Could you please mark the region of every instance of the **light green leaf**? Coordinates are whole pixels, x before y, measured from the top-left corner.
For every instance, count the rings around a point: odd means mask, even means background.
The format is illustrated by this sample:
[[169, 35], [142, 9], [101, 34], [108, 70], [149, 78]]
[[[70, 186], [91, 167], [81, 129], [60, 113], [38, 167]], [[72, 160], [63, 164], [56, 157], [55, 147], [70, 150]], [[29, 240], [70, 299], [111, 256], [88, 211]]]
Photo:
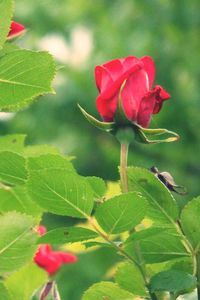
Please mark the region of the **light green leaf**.
[[13, 13], [13, 11], [14, 5], [12, 0], [1, 0], [0, 3], [0, 25], [1, 23], [0, 30], [0, 49], [1, 49], [5, 41], [10, 28], [11, 20]]
[[136, 259], [137, 259], [135, 251], [139, 247], [141, 254], [144, 260], [147, 264], [162, 262], [177, 258], [185, 257], [189, 257], [189, 254], [183, 245], [181, 237], [176, 231], [172, 229], [158, 228], [150, 228], [145, 230], [134, 232], [128, 239], [125, 243], [125, 251], [131, 256]]
[[80, 110], [84, 116], [91, 124], [99, 129], [100, 129], [104, 131], [108, 131], [108, 132], [113, 130], [115, 125], [115, 123], [113, 122], [103, 122], [98, 120], [88, 113], [78, 104], [78, 106]]
[[128, 181], [129, 191], [135, 191], [141, 193], [141, 195], [147, 199], [149, 205], [147, 213], [147, 217], [151, 219], [154, 223], [154, 225], [163, 226], [164, 224], [168, 227], [174, 227], [174, 222], [178, 217], [178, 208], [176, 203], [173, 197], [169, 191], [162, 182], [161, 182], [148, 170], [136, 167], [128, 167]]
[[70, 172], [77, 174], [71, 162], [65, 157], [61, 155], [45, 153], [35, 157], [30, 157], [28, 160], [28, 167], [31, 173], [35, 171], [38, 172], [42, 170], [49, 170], [54, 169], [63, 170], [69, 173]]
[[91, 287], [85, 292], [83, 297], [82, 300], [133, 300], [137, 298], [132, 294], [120, 288], [118, 285], [111, 282], [101, 282], [96, 284], [95, 284]]
[[0, 110], [7, 111], [16, 111], [23, 107], [32, 101], [34, 98], [47, 93], [52, 93], [54, 92], [51, 86], [51, 82], [54, 76], [55, 72], [55, 64], [53, 60], [51, 55], [46, 52], [35, 52], [27, 50], [17, 50], [8, 53], [0, 58]]
[[[144, 128], [138, 125], [135, 126], [139, 129], [137, 130], [136, 131], [136, 140], [139, 142], [147, 144], [156, 144], [166, 142], [172, 142], [176, 141], [180, 138], [178, 134], [176, 133], [163, 128], [149, 129], [151, 128]], [[151, 139], [151, 137], [155, 138], [153, 137], [156, 136], [156, 139]], [[161, 138], [159, 137], [162, 136]], [[157, 137], [158, 135], [158, 139]], [[150, 140], [149, 138], [150, 136]]]
[[13, 188], [5, 186], [1, 186], [3, 187], [0, 187], [0, 212], [16, 211], [18, 212], [25, 213], [32, 216], [38, 220], [40, 219], [42, 212], [42, 208], [38, 206], [35, 202], [32, 201], [28, 195], [26, 188], [23, 186], [18, 186]]
[[173, 270], [168, 270], [170, 271], [165, 271], [157, 274], [153, 277], [151, 278], [150, 287], [152, 292], [161, 291], [167, 291], [175, 294], [176, 295], [187, 293], [191, 291], [196, 288], [197, 282], [196, 278], [193, 276], [187, 273], [179, 271]]
[[107, 233], [112, 234], [123, 232], [131, 229], [141, 222], [144, 217], [146, 212], [147, 204], [146, 200], [138, 194], [131, 192], [133, 193], [122, 194], [108, 200], [102, 204], [98, 206], [96, 211], [95, 216], [99, 224]]
[[200, 236], [199, 232], [200, 224], [200, 196], [191, 201], [186, 205], [182, 211], [181, 216], [181, 225], [185, 234], [197, 252], [197, 249], [199, 252], [200, 242]]
[[46, 243], [57, 244], [72, 243], [82, 241], [84, 241], [98, 237], [98, 234], [95, 232], [86, 228], [78, 227], [67, 227], [63, 228], [58, 228], [47, 232], [46, 234], [39, 238], [38, 243]]
[[14, 212], [10, 212], [0, 216], [0, 222], [1, 226], [0, 235], [0, 274], [5, 274], [9, 272], [14, 271], [22, 267], [25, 263], [31, 259], [36, 249], [35, 243], [36, 241], [36, 234], [32, 232], [35, 224], [31, 217]]
[[93, 176], [90, 176], [86, 177], [87, 180], [94, 192], [94, 194], [97, 199], [103, 197], [106, 191], [106, 186], [105, 182], [101, 178]]
[[93, 210], [93, 192], [86, 179], [76, 174], [72, 167], [71, 163], [66, 159], [60, 156], [52, 155], [44, 155], [39, 157], [31, 158], [28, 161], [29, 174], [28, 187], [29, 193], [32, 199], [38, 203], [41, 207], [50, 212], [61, 215], [83, 218], [87, 218]]
[[3, 283], [3, 282], [0, 281], [0, 299], [5, 300], [11, 300], [9, 293], [7, 289]]
[[126, 263], [121, 263], [117, 269], [117, 271], [115, 275], [115, 279], [119, 286], [124, 289], [136, 295], [143, 296], [147, 296], [147, 293], [145, 287], [145, 283], [140, 271], [139, 271], [137, 267], [132, 263], [124, 262]]
[[32, 146], [28, 146], [24, 148], [24, 154], [26, 157], [30, 157], [39, 156], [46, 154], [58, 154], [60, 153], [58, 149], [56, 147], [49, 145], [34, 145]]
[[16, 153], [7, 151], [3, 151], [1, 152], [0, 153], [0, 181], [13, 185], [22, 184], [24, 184], [27, 178], [27, 172], [25, 166], [25, 159], [20, 155]]
[[24, 147], [24, 143], [26, 136], [27, 135], [19, 134], [12, 134], [10, 135], [0, 136], [0, 151], [11, 151], [19, 154], [23, 152]]
[[32, 262], [30, 263], [29, 263], [18, 271], [14, 273], [10, 276], [8, 278], [6, 281], [6, 285], [11, 295], [14, 300], [30, 300], [32, 295], [36, 292], [36, 290], [42, 286], [48, 279], [47, 273], [40, 268]]

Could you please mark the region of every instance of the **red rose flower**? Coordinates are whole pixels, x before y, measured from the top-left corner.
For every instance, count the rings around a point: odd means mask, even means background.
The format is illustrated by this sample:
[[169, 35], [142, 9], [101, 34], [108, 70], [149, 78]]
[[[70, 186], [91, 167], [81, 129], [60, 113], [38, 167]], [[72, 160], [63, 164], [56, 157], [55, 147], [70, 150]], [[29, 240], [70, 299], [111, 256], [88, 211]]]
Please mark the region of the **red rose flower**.
[[121, 90], [122, 106], [126, 116], [130, 120], [144, 127], [148, 127], [152, 114], [157, 114], [161, 109], [163, 101], [169, 99], [170, 96], [161, 86], [157, 85], [153, 88], [152, 87], [155, 75], [155, 70], [154, 63], [151, 57], [146, 56], [139, 59], [133, 56], [131, 56], [121, 59], [115, 59], [95, 68], [95, 78], [97, 87], [100, 93], [96, 99], [97, 109], [104, 121], [109, 122], [113, 121], [118, 107], [119, 95]]
[[20, 35], [25, 31], [25, 27], [21, 24], [14, 21], [12, 21], [11, 24], [10, 30], [8, 34], [7, 39], [11, 39], [16, 37]]
[[34, 259], [35, 263], [46, 271], [50, 275], [52, 275], [56, 273], [60, 268], [63, 264], [73, 263], [77, 261], [77, 257], [75, 255], [68, 253], [67, 253], [60, 251], [53, 251], [50, 245], [48, 244], [43, 244], [45, 245], [41, 245], [35, 255]]
[[[60, 251], [53, 251], [51, 245], [47, 244], [45, 244], [40, 246], [39, 247], [34, 257], [34, 260], [37, 265], [45, 270], [50, 275], [52, 275], [56, 273], [60, 268], [63, 264], [73, 263], [77, 261], [77, 257], [73, 254]], [[36, 232], [41, 236], [46, 233], [46, 229], [44, 226], [40, 225], [35, 228]]]

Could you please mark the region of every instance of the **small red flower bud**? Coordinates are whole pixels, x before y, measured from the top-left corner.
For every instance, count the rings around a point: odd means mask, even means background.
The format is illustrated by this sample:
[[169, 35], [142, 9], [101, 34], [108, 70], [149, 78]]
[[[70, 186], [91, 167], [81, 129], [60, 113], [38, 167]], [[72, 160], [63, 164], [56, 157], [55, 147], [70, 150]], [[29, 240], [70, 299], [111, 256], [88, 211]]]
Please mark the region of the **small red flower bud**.
[[[34, 261], [37, 265], [45, 270], [50, 276], [56, 273], [60, 268], [63, 264], [73, 263], [77, 261], [77, 257], [75, 255], [61, 251], [54, 251], [51, 246], [52, 245], [46, 244], [40, 246], [39, 247], [34, 257]], [[35, 231], [41, 236], [46, 233], [46, 228], [42, 225], [37, 225], [39, 226], [35, 227]]]
[[95, 78], [97, 87], [100, 93], [96, 99], [97, 109], [99, 113], [105, 122], [110, 122], [114, 121], [115, 115], [119, 106], [119, 99], [122, 103], [122, 107], [127, 118], [131, 121], [143, 127], [148, 127], [151, 119], [152, 114], [157, 114], [160, 110], [164, 101], [170, 98], [170, 96], [162, 87], [158, 85], [152, 88], [152, 86], [155, 76], [155, 70], [154, 63], [151, 57], [147, 56], [139, 59], [133, 56], [130, 56], [122, 59], [115, 59], [95, 68]]
[[16, 37], [22, 34], [23, 32], [24, 34], [25, 28], [22, 24], [21, 24], [14, 21], [11, 22], [10, 30], [8, 34], [7, 39], [11, 39]]
[[65, 264], [73, 263], [77, 261], [77, 257], [74, 255], [73, 254], [60, 251], [53, 251], [51, 246], [48, 244], [43, 244], [45, 245], [41, 245], [35, 255], [34, 259], [35, 263], [46, 271], [50, 275], [52, 275], [56, 273], [64, 263]]

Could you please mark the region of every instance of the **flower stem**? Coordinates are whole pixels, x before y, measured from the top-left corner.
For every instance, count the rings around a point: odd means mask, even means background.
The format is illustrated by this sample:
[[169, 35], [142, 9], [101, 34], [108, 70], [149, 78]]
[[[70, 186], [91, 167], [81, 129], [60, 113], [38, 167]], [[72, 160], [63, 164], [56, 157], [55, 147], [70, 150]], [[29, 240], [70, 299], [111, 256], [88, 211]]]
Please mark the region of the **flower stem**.
[[197, 279], [197, 299], [200, 300], [200, 252], [197, 252], [196, 256], [197, 268], [197, 275], [196, 273]]
[[122, 192], [127, 193], [128, 191], [128, 185], [127, 170], [127, 166], [128, 152], [129, 144], [127, 143], [121, 143], [120, 163], [120, 178], [121, 182]]

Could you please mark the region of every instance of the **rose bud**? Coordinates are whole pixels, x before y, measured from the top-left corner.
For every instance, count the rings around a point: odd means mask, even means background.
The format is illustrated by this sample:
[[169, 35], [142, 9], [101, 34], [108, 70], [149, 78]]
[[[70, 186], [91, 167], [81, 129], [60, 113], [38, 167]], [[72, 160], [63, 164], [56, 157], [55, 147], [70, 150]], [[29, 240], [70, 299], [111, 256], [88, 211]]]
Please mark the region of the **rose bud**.
[[21, 24], [14, 21], [11, 22], [10, 30], [8, 34], [7, 39], [12, 39], [24, 33], [25, 31], [25, 27]]
[[[96, 99], [97, 110], [104, 121], [99, 121], [88, 113], [79, 105], [81, 111], [85, 117], [91, 124], [100, 129], [112, 133], [122, 143], [131, 143], [134, 139], [138, 142], [148, 144], [164, 142], [172, 142], [178, 140], [179, 138], [178, 134], [163, 128], [150, 129], [148, 128], [153, 114], [157, 114], [161, 109], [164, 101], [169, 99], [170, 97], [166, 90], [159, 85], [153, 86], [155, 75], [155, 70], [154, 63], [151, 57], [147, 56], [140, 58], [140, 59], [133, 56], [129, 56], [121, 59], [115, 59], [95, 68], [95, 79], [99, 94]], [[161, 135], [169, 136], [161, 139]]]
[[[130, 56], [122, 59], [115, 59], [95, 68], [95, 78], [97, 87], [100, 93], [96, 100], [97, 109], [104, 121], [109, 122], [113, 121], [119, 105], [119, 100], [122, 101], [122, 107], [126, 116], [129, 120], [138, 124], [145, 128], [149, 126], [152, 114], [157, 114], [160, 110], [164, 101], [170, 98], [170, 96], [161, 86], [157, 85], [152, 89], [152, 85], [155, 77], [155, 70], [154, 63], [151, 57], [147, 56], [140, 59], [133, 56]], [[121, 93], [121, 100], [120, 97], [120, 91]]]
[[37, 265], [45, 270], [50, 276], [56, 273], [60, 268], [63, 264], [67, 264], [76, 262], [77, 261], [77, 257], [73, 254], [60, 251], [53, 251], [51, 246], [49, 244], [46, 244], [39, 246], [39, 248], [35, 255], [34, 260]]
[[[73, 263], [77, 261], [77, 257], [75, 255], [61, 251], [53, 251], [51, 245], [47, 244], [45, 244], [40, 246], [39, 247], [34, 257], [34, 261], [37, 265], [45, 270], [50, 276], [56, 273], [60, 268], [63, 264]], [[39, 225], [34, 228], [34, 229], [39, 235], [40, 236], [44, 235], [46, 233], [46, 229], [43, 225]]]

